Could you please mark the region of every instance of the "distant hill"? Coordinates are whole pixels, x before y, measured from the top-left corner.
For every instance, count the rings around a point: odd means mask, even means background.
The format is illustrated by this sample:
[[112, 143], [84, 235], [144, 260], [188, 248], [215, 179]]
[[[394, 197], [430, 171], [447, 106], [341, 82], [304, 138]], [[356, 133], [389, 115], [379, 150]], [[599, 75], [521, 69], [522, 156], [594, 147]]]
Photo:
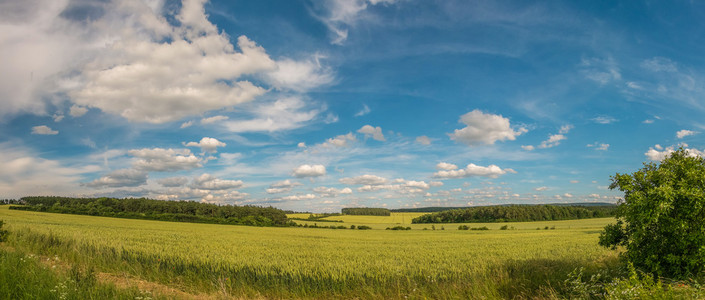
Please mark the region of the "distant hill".
[[391, 212], [438, 212], [459, 209], [464, 209], [478, 207], [504, 206], [519, 205], [542, 205], [565, 206], [580, 206], [585, 207], [606, 206], [604, 207], [616, 206], [616, 204], [604, 202], [584, 202], [580, 203], [558, 203], [536, 204], [504, 204], [500, 205], [480, 206], [473, 206], [451, 207], [430, 207], [412, 208], [408, 208], [390, 209]]

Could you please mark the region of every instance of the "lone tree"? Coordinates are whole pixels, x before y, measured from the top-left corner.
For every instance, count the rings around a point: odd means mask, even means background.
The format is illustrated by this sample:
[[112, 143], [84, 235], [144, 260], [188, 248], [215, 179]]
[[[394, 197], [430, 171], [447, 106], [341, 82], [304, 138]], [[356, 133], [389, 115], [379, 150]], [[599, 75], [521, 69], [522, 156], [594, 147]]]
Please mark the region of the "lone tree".
[[618, 189], [624, 193], [624, 199], [618, 206], [616, 215], [618, 223], [606, 226], [600, 237], [600, 245], [615, 248], [622, 245], [627, 250], [623, 254], [634, 266], [656, 275], [674, 278], [684, 278], [694, 276], [702, 276], [705, 269], [705, 159], [681, 148], [667, 156], [660, 164], [653, 163], [645, 163], [643, 168], [631, 174], [615, 174], [609, 189]]

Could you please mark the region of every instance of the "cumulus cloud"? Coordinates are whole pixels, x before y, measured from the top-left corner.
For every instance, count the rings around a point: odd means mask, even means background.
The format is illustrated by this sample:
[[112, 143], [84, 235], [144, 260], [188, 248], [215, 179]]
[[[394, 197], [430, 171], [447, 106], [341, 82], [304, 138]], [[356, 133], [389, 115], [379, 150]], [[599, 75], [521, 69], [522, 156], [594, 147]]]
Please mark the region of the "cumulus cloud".
[[526, 128], [521, 127], [516, 130], [512, 129], [509, 119], [505, 118], [500, 115], [486, 114], [481, 111], [476, 109], [461, 116], [460, 122], [467, 126], [461, 129], [457, 129], [449, 135], [452, 140], [458, 141], [466, 144], [472, 146], [480, 144], [493, 144], [497, 141], [514, 140], [521, 134], [528, 132]]
[[321, 165], [311, 165], [305, 164], [299, 166], [293, 170], [292, 175], [296, 177], [302, 178], [303, 177], [317, 177], [322, 176], [326, 174], [326, 171], [325, 166]]
[[322, 196], [320, 197], [325, 197], [329, 198], [336, 197], [341, 194], [352, 194], [352, 190], [351, 189], [346, 187], [347, 188], [340, 189], [329, 187], [325, 187], [321, 186], [323, 187], [317, 187], [313, 189], [314, 192], [320, 195]]
[[157, 183], [165, 187], [180, 187], [186, 185], [188, 182], [188, 178], [184, 177], [171, 177], [167, 178], [157, 179]]
[[382, 190], [386, 190], [393, 191], [400, 194], [417, 194], [424, 193], [432, 186], [424, 181], [419, 181], [407, 180], [400, 178], [395, 180], [390, 184], [369, 184], [361, 186], [357, 190], [360, 192], [369, 192]]
[[311, 60], [297, 61], [287, 58], [277, 61], [274, 70], [270, 71], [265, 74], [265, 79], [274, 87], [281, 90], [291, 90], [301, 92], [309, 90], [322, 85], [328, 84], [334, 80], [333, 72], [328, 68], [321, 65], [319, 55], [315, 55]]
[[354, 142], [357, 140], [353, 134], [349, 133], [345, 135], [339, 135], [333, 138], [330, 138], [326, 140], [327, 141], [322, 144], [323, 147], [346, 147], [350, 145], [349, 143]]
[[293, 188], [294, 187], [302, 185], [301, 183], [290, 181], [288, 178], [287, 180], [276, 182], [270, 185], [266, 190], [267, 193], [272, 194], [282, 193], [286, 192], [290, 192]]
[[354, 177], [342, 178], [338, 181], [344, 184], [357, 185], [381, 185], [387, 183], [388, 181], [387, 179], [376, 175], [365, 174], [360, 176]]
[[314, 194], [305, 194], [303, 195], [293, 195], [279, 198], [281, 199], [279, 200], [286, 201], [294, 201], [309, 200], [316, 199], [316, 195]]
[[[0, 74], [6, 74], [0, 82], [0, 98], [7, 99], [0, 114], [12, 114], [23, 111], [45, 115], [47, 108], [71, 104], [70, 115], [79, 117], [90, 108], [97, 108], [104, 112], [121, 116], [132, 122], [165, 123], [249, 102], [275, 88], [300, 92], [334, 80], [332, 71], [319, 62], [320, 54], [300, 61], [285, 58], [278, 60], [272, 59], [263, 48], [245, 36], [232, 38], [212, 24], [205, 12], [203, 0], [184, 0], [178, 10], [166, 9], [166, 1], [67, 1], [33, 0], [2, 4], [0, 18], [3, 22], [3, 32], [0, 36], [0, 57], [14, 57], [0, 65]], [[262, 78], [266, 87], [254, 85], [248, 78]], [[62, 94], [69, 97], [54, 97]]]
[[548, 137], [550, 138], [546, 140], [541, 142], [538, 147], [543, 149], [548, 148], [550, 148], [559, 145], [561, 141], [566, 139], [565, 135], [561, 134], [555, 134]]
[[431, 143], [431, 139], [429, 137], [425, 136], [420, 136], [415, 139], [416, 143], [423, 145], [430, 145]]
[[527, 151], [532, 151], [536, 148], [532, 145], [522, 145], [521, 148]]
[[299, 97], [293, 96], [279, 99], [271, 103], [259, 105], [254, 108], [249, 112], [255, 117], [247, 120], [233, 120], [223, 122], [225, 128], [232, 132], [238, 133], [247, 132], [272, 132], [296, 129], [303, 126], [318, 116], [322, 109], [314, 109], [308, 108], [306, 103]]
[[365, 135], [365, 137], [369, 137], [371, 136], [374, 140], [381, 141], [386, 141], [386, 140], [382, 132], [382, 131], [381, 127], [374, 127], [370, 125], [365, 125], [356, 132], [361, 133]]
[[86, 186], [95, 188], [116, 187], [134, 187], [146, 184], [147, 178], [147, 173], [143, 171], [132, 169], [121, 169], [112, 172], [93, 181], [85, 184]]
[[70, 109], [69, 112], [70, 115], [75, 118], [78, 117], [85, 115], [88, 111], [88, 109], [87, 108], [76, 105], [72, 105]]
[[535, 191], [545, 191], [549, 189], [549, 188], [545, 186], [541, 186], [541, 187], [534, 188]]
[[[665, 148], [658, 144], [654, 145], [656, 146], [650, 148], [646, 153], [644, 153], [647, 158], [653, 161], [661, 161], [669, 155], [675, 151], [675, 146], [670, 146]], [[688, 156], [696, 157], [698, 156], [705, 157], [705, 150], [700, 150], [692, 148], [688, 148], [688, 144], [682, 143], [678, 147], [683, 147], [686, 151]]]
[[496, 178], [507, 173], [517, 173], [512, 169], [502, 169], [495, 165], [490, 165], [486, 167], [476, 165], [471, 163], [466, 166], [466, 168], [458, 170], [442, 170], [435, 173], [433, 175], [434, 178], [455, 178], [478, 177], [483, 177]]
[[203, 152], [208, 152], [213, 153], [217, 152], [217, 147], [222, 147], [226, 146], [226, 144], [214, 138], [207, 137], [203, 137], [199, 142], [190, 142], [185, 144], [186, 147], [200, 147]]
[[227, 180], [219, 179], [209, 174], [205, 173], [194, 179], [191, 187], [204, 190], [226, 190], [230, 189], [239, 188], [243, 186], [243, 182], [240, 180]]
[[153, 149], [146, 148], [142, 149], [136, 149], [127, 151], [129, 155], [140, 158], [132, 165], [137, 169], [144, 171], [153, 171], [164, 172], [186, 170], [201, 167], [201, 160], [195, 156], [187, 149], [175, 149], [151, 148]]
[[444, 170], [448, 171], [450, 170], [454, 170], [458, 169], [458, 167], [457, 165], [444, 162], [441, 162], [436, 165], [436, 169], [440, 170]]
[[698, 132], [693, 131], [684, 129], [677, 132], [676, 135], [678, 139], [681, 139], [685, 137], [697, 134]]
[[32, 127], [32, 134], [43, 135], [55, 135], [59, 133], [58, 131], [54, 130], [53, 130], [49, 127], [45, 125], [40, 125], [42, 126], [36, 126]]

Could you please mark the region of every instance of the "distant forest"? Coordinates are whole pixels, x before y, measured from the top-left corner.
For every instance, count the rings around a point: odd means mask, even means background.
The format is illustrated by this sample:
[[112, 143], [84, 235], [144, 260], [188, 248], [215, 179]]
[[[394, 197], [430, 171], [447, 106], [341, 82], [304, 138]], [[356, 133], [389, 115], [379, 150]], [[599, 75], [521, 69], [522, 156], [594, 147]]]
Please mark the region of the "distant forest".
[[442, 211], [420, 216], [412, 220], [412, 223], [471, 223], [494, 222], [510, 222], [541, 221], [562, 220], [594, 218], [615, 216], [616, 206], [612, 205], [600, 206], [574, 206], [552, 205], [503, 205], [501, 206], [490, 206], [474, 207]]
[[183, 222], [222, 224], [261, 226], [287, 226], [288, 220], [284, 211], [271, 207], [219, 205], [187, 201], [166, 201], [141, 198], [128, 198], [124, 199], [112, 198], [72, 198], [47, 196], [49, 197], [24, 197], [19, 200], [24, 206], [10, 206], [10, 209], [45, 212], [127, 218]]
[[385, 208], [342, 208], [342, 210], [341, 211], [343, 215], [361, 215], [382, 216], [390, 216], [391, 214], [390, 210]]
[[[452, 210], [472, 208], [468, 206], [464, 206], [460, 207], [430, 207], [410, 208], [406, 208], [390, 209], [391, 212], [436, 212]], [[601, 202], [585, 202], [583, 203], [564, 203], [544, 204], [542, 205], [563, 206], [567, 206], [590, 207], [600, 206], [609, 207], [616, 207], [616, 205], [611, 203]], [[517, 205], [519, 204], [510, 204], [506, 205], [497, 205], [500, 206], [504, 206]]]

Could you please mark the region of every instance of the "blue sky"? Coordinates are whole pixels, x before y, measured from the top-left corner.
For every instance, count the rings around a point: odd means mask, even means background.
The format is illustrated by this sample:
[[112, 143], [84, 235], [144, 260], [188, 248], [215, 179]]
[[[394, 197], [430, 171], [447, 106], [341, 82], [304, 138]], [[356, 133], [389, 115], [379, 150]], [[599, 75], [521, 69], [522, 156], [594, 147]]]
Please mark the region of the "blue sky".
[[634, 171], [647, 161], [658, 161], [674, 149], [685, 147], [694, 155], [704, 154], [705, 108], [705, 5], [695, 2], [588, 1], [584, 2], [356, 0], [286, 1], [35, 0], [0, 2], [0, 170], [0, 199], [34, 195], [144, 197], [217, 203], [265, 205], [302, 211], [333, 211], [352, 206], [410, 207], [599, 201], [614, 202], [620, 194], [607, 189], [611, 175]]

